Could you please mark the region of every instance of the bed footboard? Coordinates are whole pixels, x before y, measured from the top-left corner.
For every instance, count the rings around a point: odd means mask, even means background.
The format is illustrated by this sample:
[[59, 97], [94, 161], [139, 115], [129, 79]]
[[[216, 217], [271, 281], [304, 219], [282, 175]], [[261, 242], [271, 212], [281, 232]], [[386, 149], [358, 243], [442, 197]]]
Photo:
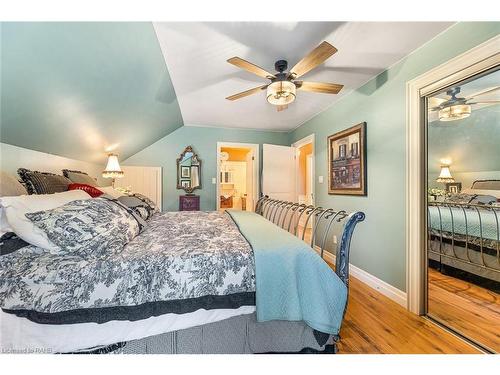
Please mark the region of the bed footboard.
[[496, 206], [445, 202], [428, 202], [428, 258], [439, 269], [448, 267], [482, 279], [495, 281], [497, 289], [500, 281], [500, 207]]
[[[357, 224], [365, 219], [365, 214], [362, 212], [354, 212], [350, 214], [343, 210], [336, 210], [329, 208], [317, 207], [309, 205], [272, 199], [267, 196], [263, 196], [256, 202], [255, 212], [263, 216], [270, 221], [307, 242], [313, 247], [318, 247], [322, 258], [327, 245], [333, 242], [333, 236], [336, 235], [340, 240], [337, 245], [335, 263], [335, 271], [346, 286], [349, 286], [349, 257], [351, 240], [355, 228]], [[299, 227], [307, 228], [310, 222], [315, 222], [308, 239], [306, 235], [306, 230], [299, 231]]]

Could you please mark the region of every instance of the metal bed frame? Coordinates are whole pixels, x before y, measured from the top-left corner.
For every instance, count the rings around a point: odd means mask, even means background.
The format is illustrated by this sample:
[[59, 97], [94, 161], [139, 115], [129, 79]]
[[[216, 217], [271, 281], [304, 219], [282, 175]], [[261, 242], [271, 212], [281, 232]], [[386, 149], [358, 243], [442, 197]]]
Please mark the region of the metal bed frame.
[[325, 250], [333, 236], [332, 229], [333, 231], [336, 223], [343, 223], [343, 228], [340, 241], [338, 244], [335, 255], [335, 271], [344, 284], [349, 288], [349, 260], [350, 246], [352, 235], [357, 224], [365, 219], [365, 214], [362, 212], [354, 212], [350, 214], [343, 210], [336, 211], [334, 209], [273, 199], [266, 195], [260, 198], [257, 202], [255, 208], [255, 212], [287, 231], [291, 233], [305, 241], [305, 230], [300, 234], [298, 230], [301, 219], [305, 217], [304, 228], [306, 228], [311, 220], [315, 220], [309, 244], [311, 247], [318, 246], [320, 250], [320, 256], [323, 258]]
[[[287, 231], [304, 240], [304, 233], [300, 236], [298, 229], [301, 218], [305, 217], [305, 228], [311, 220], [316, 221], [310, 242], [311, 248], [316, 243], [320, 243], [320, 251], [322, 259], [330, 235], [336, 223], [343, 223], [341, 238], [336, 250], [336, 261], [335, 272], [346, 286], [349, 292], [349, 257], [351, 238], [357, 224], [365, 219], [364, 212], [356, 212], [349, 214], [342, 210], [338, 211], [302, 204], [272, 199], [267, 196], [262, 196], [256, 203], [255, 212]], [[197, 332], [204, 329], [223, 333], [229, 320], [238, 326], [245, 327], [244, 331], [249, 333], [245, 321], [255, 319], [246, 315], [236, 317], [199, 327], [194, 327], [179, 331], [170, 332], [125, 343], [121, 343], [83, 352], [92, 354], [105, 353], [177, 353], [177, 339], [185, 334], [193, 340]], [[274, 330], [276, 332], [302, 338], [314, 335], [311, 328], [305, 331], [302, 322], [287, 322], [293, 326], [282, 327], [283, 321], [269, 321], [261, 323], [254, 322], [252, 326], [255, 330], [266, 331], [267, 335]], [[323, 344], [321, 350], [307, 347], [296, 353], [336, 353], [338, 349], [337, 344], [340, 339], [340, 335], [331, 335], [333, 342], [328, 341]], [[213, 337], [213, 349], [217, 350], [228, 347], [232, 341], [239, 341], [232, 337], [228, 337], [227, 332]], [[281, 350], [277, 351], [273, 350], [272, 353], [289, 353]], [[201, 334], [201, 338], [208, 336]], [[320, 227], [323, 232], [320, 236]]]
[[[487, 205], [469, 204], [445, 202], [428, 202], [428, 255], [429, 259], [434, 260], [439, 256], [439, 263], [453, 267], [453, 264], [458, 266], [462, 264], [461, 269], [478, 276], [488, 278], [485, 274], [495, 275], [499, 276], [496, 281], [500, 280], [500, 207]], [[483, 237], [483, 231], [484, 215], [487, 211], [492, 213], [496, 223], [496, 240], [487, 239]], [[465, 234], [460, 233], [456, 233], [454, 213], [458, 209], [462, 212], [465, 219]], [[479, 237], [471, 235], [470, 224], [467, 215], [474, 211], [479, 219]], [[430, 227], [431, 219], [430, 207], [436, 207], [439, 219], [438, 229]], [[442, 214], [447, 211], [450, 215], [451, 219], [451, 231], [443, 230]], [[484, 261], [486, 256], [490, 262]], [[450, 260], [447, 262], [442, 258]], [[462, 256], [457, 255], [460, 252]], [[493, 263], [496, 267], [492, 267]], [[470, 270], [478, 270], [475, 272]]]

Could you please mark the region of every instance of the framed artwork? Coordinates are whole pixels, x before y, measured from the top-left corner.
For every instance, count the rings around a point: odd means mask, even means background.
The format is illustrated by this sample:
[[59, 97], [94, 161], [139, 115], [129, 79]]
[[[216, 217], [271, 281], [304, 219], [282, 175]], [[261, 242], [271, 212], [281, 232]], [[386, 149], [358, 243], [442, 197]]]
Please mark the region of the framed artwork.
[[181, 166], [181, 178], [190, 178], [191, 176], [191, 170], [190, 166]]
[[366, 153], [366, 121], [352, 127], [329, 136], [327, 140], [328, 164], [328, 193], [339, 195], [352, 195], [367, 196], [367, 181], [366, 166], [367, 162]]
[[191, 181], [189, 180], [183, 180], [179, 181], [181, 182], [181, 187], [184, 188], [190, 188], [191, 186]]
[[446, 191], [449, 193], [453, 194], [457, 194], [461, 192], [461, 190], [462, 184], [458, 182], [453, 182], [455, 183], [446, 183]]

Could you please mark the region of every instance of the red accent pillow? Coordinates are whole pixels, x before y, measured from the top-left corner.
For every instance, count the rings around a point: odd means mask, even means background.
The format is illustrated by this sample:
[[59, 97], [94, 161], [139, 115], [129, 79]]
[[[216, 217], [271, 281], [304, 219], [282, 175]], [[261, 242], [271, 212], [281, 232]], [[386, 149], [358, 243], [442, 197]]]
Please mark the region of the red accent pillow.
[[89, 194], [92, 198], [95, 198], [100, 196], [105, 193], [90, 185], [78, 183], [73, 183], [68, 186], [68, 190], [82, 190]]

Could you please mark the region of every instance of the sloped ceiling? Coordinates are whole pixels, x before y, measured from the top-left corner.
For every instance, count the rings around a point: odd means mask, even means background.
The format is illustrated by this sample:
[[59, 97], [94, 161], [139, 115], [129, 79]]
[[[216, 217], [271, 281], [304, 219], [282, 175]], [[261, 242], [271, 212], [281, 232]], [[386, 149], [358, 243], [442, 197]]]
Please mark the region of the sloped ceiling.
[[[324, 110], [351, 91], [359, 87], [452, 25], [450, 22], [294, 22], [288, 23], [266, 22], [220, 22], [211, 23], [198, 22], [194, 23], [155, 23], [154, 25], [177, 95], [185, 124], [288, 131], [295, 128]], [[286, 59], [290, 68], [324, 40], [335, 46], [339, 51], [320, 66], [302, 77], [306, 81], [332, 82], [343, 84], [344, 88], [339, 95], [332, 95], [298, 91], [296, 100], [285, 111], [277, 112], [275, 107], [267, 103], [264, 91], [232, 102], [224, 98], [230, 95], [269, 83], [266, 79], [237, 68], [225, 61], [229, 58], [238, 56], [260, 66], [273, 74], [275, 60]]]
[[172, 83], [153, 28], [152, 23], [1, 23], [1, 67], [0, 138], [1, 142], [40, 151], [91, 162], [104, 163], [106, 150], [115, 150], [122, 160], [132, 155], [183, 125], [183, 121]]

